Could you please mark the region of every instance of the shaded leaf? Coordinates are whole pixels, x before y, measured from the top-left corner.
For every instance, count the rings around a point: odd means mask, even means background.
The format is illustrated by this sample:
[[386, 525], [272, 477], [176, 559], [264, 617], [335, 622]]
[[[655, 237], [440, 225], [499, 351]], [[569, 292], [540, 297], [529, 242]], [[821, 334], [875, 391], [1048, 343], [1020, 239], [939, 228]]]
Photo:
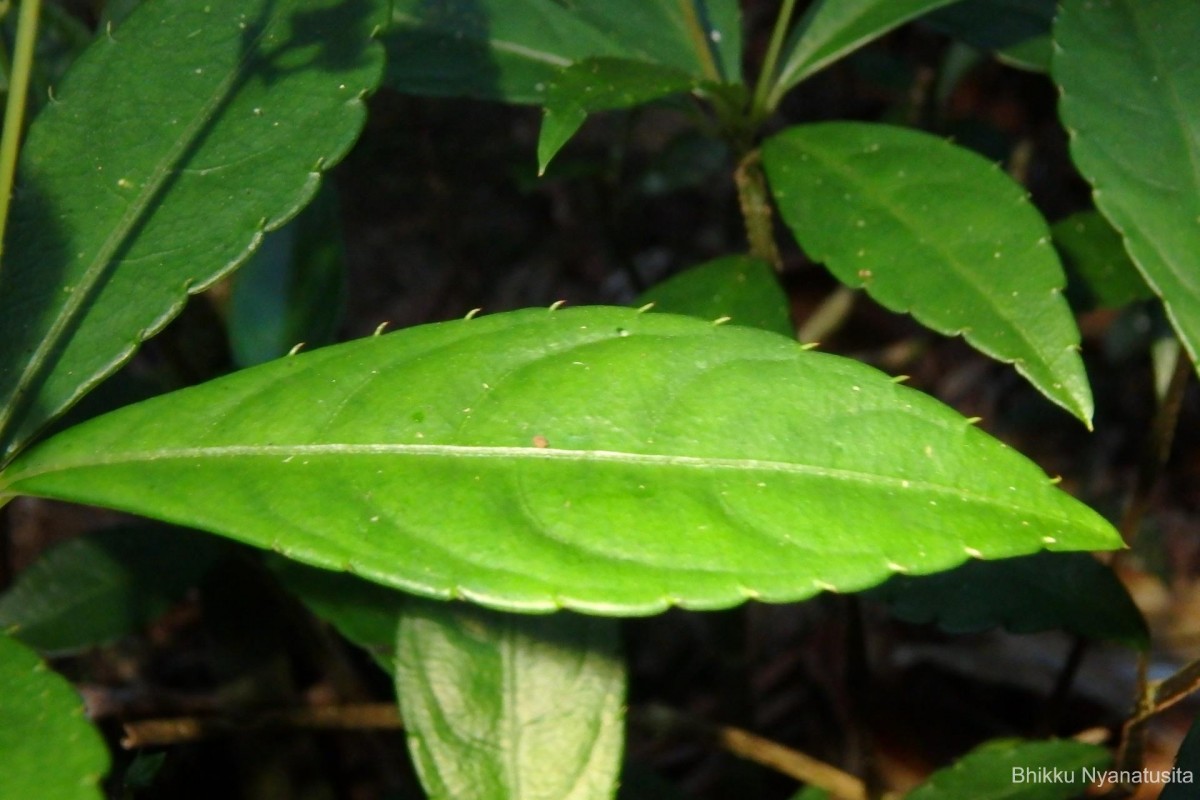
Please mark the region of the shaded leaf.
[[[0, 271], [0, 458], [11, 453], [131, 356], [137, 346], [178, 312], [189, 293], [204, 288], [243, 261], [267, 231], [279, 227], [311, 198], [321, 170], [340, 159], [354, 141], [366, 115], [361, 97], [379, 81], [383, 50], [369, 39], [380, 19], [382, 0], [214, 0], [205, 3], [165, 0], [138, 7], [112, 36], [101, 36], [80, 58], [32, 126], [22, 156], [4, 269]], [[88, 141], [105, 143], [103, 147], [80, 146]]]
[[1118, 642], [1137, 649], [1148, 648], [1149, 635], [1146, 623], [1127, 591], [1112, 570], [1089, 555], [1078, 553], [1039, 553], [1024, 557], [995, 561], [970, 561], [951, 571], [925, 576], [896, 576], [867, 595], [886, 604], [897, 617], [913, 623], [934, 623], [950, 633], [976, 632], [999, 626], [1017, 634], [1059, 629], [1082, 637]]
[[1192, 800], [1196, 793], [1196, 776], [1200, 774], [1200, 720], [1196, 720], [1192, 725], [1180, 746], [1169, 781], [1159, 796], [1159, 800]]
[[538, 145], [538, 172], [543, 174], [552, 158], [575, 133], [592, 112], [625, 108], [694, 89], [699, 83], [698, 79], [672, 68], [650, 63], [609, 58], [590, 58], [570, 65], [554, 76], [547, 92]]
[[1193, 33], [1200, 28], [1200, 4], [1141, 0], [1065, 1], [1055, 27], [1057, 50], [1052, 72], [1061, 89], [1060, 114], [1071, 135], [1071, 154], [1079, 170], [1093, 185], [1096, 206], [1125, 238], [1128, 253], [1162, 302], [1193, 362], [1200, 363], [1200, 289], [1195, 255], [1200, 251], [1200, 85], [1200, 54]]
[[1067, 265], [1081, 278], [1090, 294], [1100, 307], [1117, 308], [1138, 300], [1150, 299], [1153, 293], [1127, 254], [1122, 237], [1097, 211], [1078, 212], [1052, 225], [1053, 240]]
[[307, 567], [284, 558], [273, 558], [268, 561], [268, 566], [284, 588], [297, 596], [312, 613], [331, 624], [345, 638], [367, 651], [383, 670], [394, 675], [396, 632], [400, 616], [411, 596], [352, 575]]
[[100, 530], [56, 545], [17, 577], [16, 581], [0, 598], [0, 629], [8, 629], [24, 642], [45, 652], [78, 649], [101, 644], [137, 631], [163, 613], [196, 584], [221, 553], [223, 543], [207, 534], [155, 525], [137, 525]]
[[10, 637], [0, 634], [0, 797], [46, 800], [101, 800], [104, 796], [98, 784], [109, 766], [108, 750], [99, 734], [86, 719], [80, 697], [66, 680], [49, 669], [34, 652]]
[[933, 399], [855, 361], [813, 352], [775, 334], [677, 316], [597, 307], [557, 310], [536, 309], [415, 328], [289, 357], [114, 412], [40, 443], [0, 474], [0, 500], [20, 492], [120, 508], [224, 534], [318, 566], [341, 569], [418, 594], [463, 598], [510, 609], [572, 608], [614, 614], [654, 613], [674, 603], [699, 608], [729, 607], [749, 597], [788, 602], [828, 589], [852, 591], [876, 584], [895, 571], [935, 572], [974, 557], [999, 558], [1038, 551], [1115, 548], [1122, 542], [1108, 522], [1052, 485], [1041, 470]]
[[741, 42], [740, 17], [737, 0], [579, 0], [568, 5], [552, 0], [450, 0], [433, 4], [423, 0], [394, 0], [394, 28], [384, 37], [389, 53], [388, 84], [399, 91], [421, 94], [468, 96], [518, 103], [540, 103], [558, 71], [578, 61], [602, 56], [663, 65], [695, 77], [729, 83], [740, 81]]
[[[906, 795], [906, 800], [960, 800], [967, 797], [973, 800], [1073, 800], [1091, 783], [1090, 774], [1104, 769], [1111, 758], [1104, 747], [1068, 740], [1033, 741], [1012, 739], [992, 741], [978, 747], [951, 766], [934, 773], [927, 782]], [[1062, 779], [1045, 780], [1043, 769]]]
[[1012, 66], [1033, 71], [1046, 72], [1050, 70], [1052, 52], [1051, 31], [1059, 0], [963, 0], [937, 10], [925, 17], [926, 22], [936, 28], [979, 49], [994, 52], [999, 60]]
[[281, 229], [267, 236], [262, 246], [234, 277], [227, 312], [226, 327], [234, 362], [241, 367], [250, 366], [282, 356], [301, 343], [310, 349], [333, 342], [344, 307], [346, 289], [345, 262], [336, 194], [327, 185], [299, 215]]
[[814, 73], [858, 48], [908, 21], [936, 8], [947, 5], [955, 0], [815, 0], [809, 7], [792, 32], [784, 49], [783, 64], [771, 90], [769, 106], [774, 108], [787, 91]]
[[1045, 222], [1019, 186], [984, 158], [928, 134], [882, 125], [859, 123], [826, 123], [788, 128], [764, 144], [763, 161], [780, 214], [808, 255], [824, 264], [846, 285], [862, 289], [891, 310], [909, 313], [925, 325], [947, 335], [961, 335], [979, 351], [1015, 366], [1038, 390], [1090, 426], [1093, 402], [1079, 351], [1080, 334], [1061, 291], [1066, 282]]
[[524, 800], [585, 800], [613, 797], [622, 756], [625, 668], [619, 655], [617, 622], [563, 612], [546, 616], [513, 616], [467, 606], [414, 601], [401, 622], [398, 636], [396, 685], [411, 752], [423, 785], [433, 800], [464, 800], [518, 797]]
[[791, 320], [789, 303], [774, 271], [766, 261], [749, 256], [731, 256], [718, 259], [693, 267], [654, 286], [639, 299], [638, 304], [654, 303], [654, 311], [685, 314], [710, 321], [729, 316], [731, 323], [759, 328], [793, 338], [796, 331]]

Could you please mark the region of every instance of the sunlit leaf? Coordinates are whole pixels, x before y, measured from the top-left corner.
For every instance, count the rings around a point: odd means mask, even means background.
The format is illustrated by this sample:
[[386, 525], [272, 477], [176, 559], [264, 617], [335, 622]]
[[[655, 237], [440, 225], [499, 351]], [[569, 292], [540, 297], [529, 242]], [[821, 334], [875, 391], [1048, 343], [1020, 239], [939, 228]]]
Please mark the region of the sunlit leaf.
[[420, 327], [300, 354], [110, 413], [39, 443], [0, 474], [0, 499], [22, 492], [115, 507], [227, 535], [320, 566], [346, 570], [398, 588], [438, 597], [461, 597], [513, 609], [573, 608], [613, 614], [654, 613], [674, 603], [703, 609], [731, 606], [747, 598], [796, 601], [825, 589], [860, 590], [898, 572], [928, 573], [955, 566], [969, 557], [999, 558], [1037, 551], [1114, 548], [1122, 543], [1108, 522], [1055, 487], [1040, 469], [940, 403], [858, 362], [810, 351], [777, 334], [671, 315], [599, 307], [557, 310], [538, 309]]
[[85, 718], [80, 697], [66, 680], [52, 671], [33, 651], [6, 635], [0, 633], [0, 798], [36, 798], [40, 800], [101, 800], [104, 796], [99, 784], [109, 765], [108, 750], [98, 733]]
[[606, 800], [614, 795], [623, 745], [624, 664], [618, 653], [618, 629], [615, 621], [560, 612], [546, 617], [503, 614], [467, 606], [415, 601], [405, 614], [398, 635], [396, 685], [413, 760], [431, 800], [489, 800], [502, 797], [526, 800]]
[[1079, 351], [1080, 334], [1061, 291], [1066, 280], [1051, 243], [1047, 224], [1017, 184], [983, 157], [930, 135], [896, 127], [861, 123], [825, 123], [791, 127], [764, 144], [763, 161], [780, 214], [809, 256], [825, 264], [844, 284], [864, 290], [887, 308], [908, 313], [937, 332], [960, 336], [988, 356], [1010, 363], [1042, 393], [1089, 425], [1094, 405]]
[[[1013, 739], [993, 741], [980, 746], [949, 767], [938, 771], [923, 784], [906, 795], [906, 800], [960, 800], [967, 797], [973, 800], [1070, 800], [1080, 796], [1091, 782], [1089, 775], [1103, 770], [1111, 758], [1104, 747], [1068, 740], [1034, 741]], [[1045, 775], [1055, 775], [1055, 780], [1047, 779]]]

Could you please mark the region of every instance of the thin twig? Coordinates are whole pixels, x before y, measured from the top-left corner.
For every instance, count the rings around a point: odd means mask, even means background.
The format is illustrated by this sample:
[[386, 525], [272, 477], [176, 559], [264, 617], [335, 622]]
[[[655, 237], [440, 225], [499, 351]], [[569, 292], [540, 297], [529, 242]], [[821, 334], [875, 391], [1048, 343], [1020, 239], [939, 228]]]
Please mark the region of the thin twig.
[[759, 152], [755, 150], [746, 154], [738, 164], [734, 175], [738, 198], [751, 254], [768, 262], [778, 273], [782, 268], [782, 259], [775, 240], [772, 209], [769, 201], [765, 178], [760, 161]]
[[392, 730], [402, 728], [402, 721], [395, 705], [390, 703], [365, 703], [345, 705], [307, 707], [272, 710], [236, 717], [207, 717], [191, 716], [142, 720], [125, 723], [121, 744], [124, 749], [182, 744], [229, 733], [268, 729], [343, 730]]
[[654, 704], [641, 709], [630, 710], [630, 721], [659, 734], [677, 733], [708, 741], [734, 755], [786, 775], [806, 784], [826, 790], [837, 800], [866, 800], [867, 796], [865, 784], [853, 775], [803, 753], [737, 727], [716, 725], [687, 716], [662, 705]]

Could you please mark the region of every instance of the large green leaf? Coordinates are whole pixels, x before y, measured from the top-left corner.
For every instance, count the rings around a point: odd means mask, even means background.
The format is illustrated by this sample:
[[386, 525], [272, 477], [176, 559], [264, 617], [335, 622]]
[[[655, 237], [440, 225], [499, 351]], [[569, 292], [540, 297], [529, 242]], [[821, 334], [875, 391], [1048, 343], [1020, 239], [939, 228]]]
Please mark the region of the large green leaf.
[[788, 90], [822, 68], [915, 17], [956, 0], [815, 0], [797, 24], [785, 46], [783, 64], [774, 82], [768, 105], [773, 108]]
[[195, 585], [220, 554], [223, 543], [209, 535], [157, 525], [119, 526], [76, 538], [52, 548], [26, 570], [0, 598], [0, 630], [8, 630], [23, 641], [43, 651], [74, 649], [97, 645], [134, 632], [157, 617]]
[[1104, 747], [1068, 740], [1033, 741], [1012, 739], [993, 741], [980, 746], [949, 767], [938, 771], [923, 784], [906, 796], [906, 800], [959, 800], [964, 797], [973, 800], [1069, 800], [1080, 796], [1096, 775], [1101, 774], [1111, 757]]
[[539, 103], [559, 70], [581, 60], [598, 57], [618, 58], [668, 66], [694, 77], [729, 83], [740, 81], [741, 44], [740, 19], [737, 0], [577, 0], [569, 4], [548, 0], [447, 0], [433, 4], [426, 0], [394, 0], [394, 26], [385, 39], [389, 52], [388, 83], [394, 89], [419, 94], [462, 95], [520, 103]]
[[1195, 46], [1195, 32], [1200, 29], [1200, 3], [1159, 0], [1069, 0], [1063, 4], [1055, 29], [1057, 49], [1052, 72], [1061, 89], [1060, 115], [1071, 133], [1071, 155], [1082, 174], [1093, 184], [1095, 204], [1124, 236], [1130, 255], [1163, 303], [1193, 362], [1200, 363], [1200, 139], [1200, 49]]
[[339, 159], [354, 141], [364, 120], [363, 95], [380, 79], [383, 53], [370, 39], [386, 3], [378, 0], [164, 0], [139, 7], [112, 36], [101, 36], [80, 59], [32, 127], [22, 157], [6, 259], [0, 274], [0, 459], [11, 453], [123, 362], [182, 307], [187, 295], [208, 285], [243, 261], [267, 231], [278, 227], [307, 202], [317, 187], [320, 171]]
[[1080, 334], [1061, 291], [1066, 279], [1051, 243], [1047, 224], [1028, 200], [1024, 190], [983, 157], [927, 134], [889, 126], [860, 123], [826, 123], [788, 128], [764, 144], [763, 161], [780, 214], [810, 256], [824, 263], [846, 285], [865, 289], [875, 300], [895, 311], [908, 312], [935, 331], [963, 337], [986, 355], [1011, 363], [1041, 392], [1089, 425], [1094, 405], [1079, 351]]
[[972, 561], [947, 572], [924, 576], [897, 576], [869, 592], [869, 596], [888, 604], [895, 616], [914, 623], [933, 622], [949, 632], [975, 632], [999, 626], [1020, 634], [1057, 629], [1088, 638], [1115, 641], [1143, 650], [1149, 645], [1149, 634], [1145, 621], [1128, 592], [1110, 568], [1085, 553], [1043, 553], [998, 561]]
[[711, 321], [726, 316], [734, 324], [752, 326], [794, 338], [795, 328], [791, 320], [789, 303], [774, 271], [766, 261], [749, 256], [729, 256], [701, 264], [656, 285], [643, 294], [638, 304], [654, 303], [654, 310], [696, 316]]
[[1041, 470], [936, 401], [858, 362], [810, 351], [776, 334], [678, 316], [600, 307], [558, 310], [537, 309], [426, 326], [303, 353], [113, 412], [38, 444], [0, 475], [0, 499], [22, 492], [116, 507], [228, 535], [315, 565], [350, 570], [385, 584], [431, 596], [464, 598], [511, 609], [575, 608], [602, 613], [654, 613], [673, 603], [698, 608], [728, 607], [750, 597], [781, 602], [809, 597], [824, 589], [859, 590], [897, 572], [929, 573], [955, 566], [970, 556], [998, 558], [1037, 551], [1118, 548], [1121, 540], [1105, 520], [1052, 485]]
[[411, 751], [421, 779], [432, 800], [594, 800], [613, 797], [623, 745], [624, 664], [618, 653], [617, 622], [563, 612], [546, 616], [517, 616], [466, 606], [413, 601], [401, 622], [397, 642], [397, 691]]
[[108, 751], [102, 739], [85, 718], [80, 697], [65, 679], [50, 670], [33, 651], [8, 636], [0, 634], [0, 798], [36, 798], [40, 800], [101, 800], [104, 796], [98, 784], [110, 765]]

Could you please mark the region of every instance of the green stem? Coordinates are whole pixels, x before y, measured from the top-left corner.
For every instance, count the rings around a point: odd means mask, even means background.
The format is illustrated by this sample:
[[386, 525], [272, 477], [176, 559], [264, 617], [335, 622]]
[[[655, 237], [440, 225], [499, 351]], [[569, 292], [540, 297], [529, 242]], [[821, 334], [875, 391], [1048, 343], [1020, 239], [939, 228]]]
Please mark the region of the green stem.
[[795, 0], [784, 0], [782, 8], [776, 20], [766, 54], [763, 61], [754, 92], [751, 115], [754, 120], [759, 122], [767, 117], [772, 111], [770, 96], [772, 88], [777, 77], [777, 62], [789, 28], [795, 5]]
[[0, 253], [2, 253], [19, 145], [23, 127], [26, 95], [33, 59], [41, 0], [23, 0], [20, 8], [9, 90], [2, 133], [0, 137]]

